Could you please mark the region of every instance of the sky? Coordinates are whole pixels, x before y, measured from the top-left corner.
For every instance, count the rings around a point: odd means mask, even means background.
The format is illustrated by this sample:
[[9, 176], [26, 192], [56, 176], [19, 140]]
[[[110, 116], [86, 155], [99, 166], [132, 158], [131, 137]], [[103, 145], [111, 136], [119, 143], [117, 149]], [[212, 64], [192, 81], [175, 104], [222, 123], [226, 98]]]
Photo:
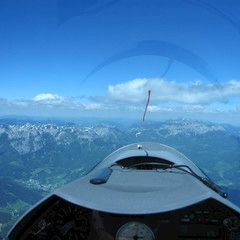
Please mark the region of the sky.
[[141, 119], [146, 103], [148, 90], [151, 90], [151, 100], [148, 108], [147, 119], [163, 119], [183, 117], [236, 124], [240, 123], [240, 69], [239, 65], [240, 49], [240, 20], [239, 16], [240, 4], [239, 0], [130, 0], [27, 0], [23, 1], [11, 0], [0, 0], [0, 116], [17, 116], [76, 117], [102, 116], [107, 118], [116, 117]]

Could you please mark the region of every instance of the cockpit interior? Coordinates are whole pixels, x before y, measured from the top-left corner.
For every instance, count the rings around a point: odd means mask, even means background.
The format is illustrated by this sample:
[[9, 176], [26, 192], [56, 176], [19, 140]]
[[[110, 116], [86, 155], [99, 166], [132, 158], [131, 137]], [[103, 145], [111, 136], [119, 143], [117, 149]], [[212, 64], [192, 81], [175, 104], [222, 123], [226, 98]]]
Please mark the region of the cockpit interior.
[[230, 209], [219, 203], [211, 199], [185, 208], [173, 211], [161, 213], [141, 215], [123, 215], [97, 211], [81, 207], [54, 196], [46, 202], [38, 207], [23, 223], [25, 227], [18, 232], [14, 232], [12, 236], [16, 239], [29, 240], [44, 240], [48, 239], [53, 240], [97, 240], [153, 240], [172, 239], [191, 240], [196, 239], [200, 240], [211, 239], [236, 240], [240, 239], [240, 221], [239, 216]]

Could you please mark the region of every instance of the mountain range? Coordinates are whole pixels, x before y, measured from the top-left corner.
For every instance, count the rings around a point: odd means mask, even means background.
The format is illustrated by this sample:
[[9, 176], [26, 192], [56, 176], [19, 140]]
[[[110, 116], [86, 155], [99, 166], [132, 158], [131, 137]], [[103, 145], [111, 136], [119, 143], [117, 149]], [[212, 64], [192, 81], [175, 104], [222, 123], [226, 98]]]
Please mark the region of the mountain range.
[[21, 214], [47, 194], [56, 188], [65, 184], [85, 174], [110, 153], [122, 146], [135, 142], [151, 141], [170, 145], [183, 153], [198, 165], [218, 184], [225, 188], [230, 194], [230, 199], [240, 206], [240, 128], [228, 125], [182, 119], [160, 122], [133, 123], [122, 126], [118, 123], [80, 123], [48, 122], [25, 120], [17, 121], [6, 119], [0, 121], [0, 192], [1, 196], [0, 203], [0, 231], [3, 236]]

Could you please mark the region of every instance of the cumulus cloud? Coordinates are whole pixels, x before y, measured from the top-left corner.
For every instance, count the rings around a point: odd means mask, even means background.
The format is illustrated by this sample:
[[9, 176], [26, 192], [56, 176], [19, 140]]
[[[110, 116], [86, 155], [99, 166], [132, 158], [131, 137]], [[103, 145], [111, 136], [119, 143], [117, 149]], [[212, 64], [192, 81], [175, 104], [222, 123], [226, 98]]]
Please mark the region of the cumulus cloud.
[[153, 113], [156, 112], [172, 112], [175, 110], [173, 108], [169, 107], [161, 107], [154, 105], [149, 105], [148, 107], [148, 111]]
[[57, 109], [82, 111], [82, 110], [91, 111], [97, 110], [98, 111], [109, 110], [113, 108], [113, 103], [108, 102], [110, 101], [105, 102], [107, 98], [89, 97], [91, 98], [82, 99], [71, 97], [66, 97], [53, 93], [40, 93], [35, 96], [31, 99], [21, 99], [11, 100], [0, 98], [0, 107], [4, 105], [5, 106], [9, 108], [26, 109], [33, 109], [31, 108], [42, 110], [47, 109], [45, 110], [53, 109], [51, 110]]
[[144, 94], [146, 91], [146, 89], [150, 87], [149, 85], [149, 81], [146, 79], [137, 79], [123, 83], [114, 85], [110, 85], [108, 88], [109, 95], [114, 99], [119, 100], [129, 101], [134, 102], [138, 102], [138, 101], [143, 99]]
[[148, 107], [148, 112], [156, 116], [184, 114], [197, 114], [201, 113], [210, 114], [223, 114], [231, 112], [240, 113], [240, 98], [235, 98], [240, 96], [240, 81], [232, 80], [221, 85], [212, 83], [197, 82], [181, 83], [164, 79], [149, 79], [143, 78], [108, 86], [106, 96], [96, 96], [76, 98], [72, 97], [67, 97], [54, 93], [47, 93], [49, 92], [40, 93], [30, 99], [21, 99], [11, 100], [0, 98], [0, 114], [22, 114], [29, 113], [37, 115], [39, 113], [51, 115], [57, 114], [62, 115], [76, 116], [77, 113], [80, 117], [83, 114], [87, 115], [91, 112], [94, 114], [101, 113], [115, 116], [117, 113], [119, 116], [133, 114], [138, 115], [143, 113], [146, 103], [148, 90], [152, 89], [152, 95], [150, 103]]
[[33, 96], [33, 101], [40, 102], [60, 102], [64, 101], [64, 97], [60, 96], [56, 94], [50, 93], [41, 93], [39, 94], [34, 97]]
[[33, 97], [31, 101], [28, 101], [28, 104], [33, 105], [31, 104], [38, 105], [45, 105], [49, 107], [56, 107], [70, 109], [83, 109], [84, 107], [77, 99], [70, 97], [64, 97], [54, 93], [41, 93]]
[[85, 110], [109, 110], [109, 107], [102, 103], [90, 102], [88, 103], [84, 103], [83, 105]]
[[146, 95], [148, 90], [151, 89], [152, 91], [152, 100], [159, 103], [164, 102], [176, 102], [184, 104], [208, 104], [216, 102], [226, 102], [231, 97], [236, 96], [240, 96], [240, 81], [232, 80], [220, 85], [216, 83], [205, 83], [200, 81], [184, 83], [180, 83], [173, 81], [169, 81], [162, 79], [147, 79], [137, 79], [130, 81], [114, 85], [110, 85], [108, 88], [108, 93], [111, 98], [119, 101], [136, 103], [146, 100]]

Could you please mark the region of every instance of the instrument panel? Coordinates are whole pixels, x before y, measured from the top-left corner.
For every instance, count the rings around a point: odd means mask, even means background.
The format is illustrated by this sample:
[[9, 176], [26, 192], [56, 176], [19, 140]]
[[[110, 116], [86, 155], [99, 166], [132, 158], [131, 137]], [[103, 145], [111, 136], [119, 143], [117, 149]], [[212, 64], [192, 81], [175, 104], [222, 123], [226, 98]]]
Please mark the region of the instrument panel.
[[90, 234], [91, 230], [91, 223], [90, 219], [91, 211], [63, 201], [58, 201], [49, 209], [38, 219], [34, 223], [27, 232], [21, 239], [34, 240], [43, 240], [47, 239], [52, 240], [84, 240], [89, 239]]
[[137, 222], [129, 222], [125, 224], [118, 230], [118, 231], [116, 235], [116, 240], [128, 240], [133, 239], [131, 240], [140, 239], [151, 240], [155, 240], [155, 237], [153, 232], [152, 231], [146, 224]]
[[168, 212], [160, 214], [138, 215], [125, 215], [106, 213], [92, 210], [81, 207], [61, 199], [57, 198], [52, 204], [41, 208], [36, 212], [24, 223], [24, 227], [10, 239], [37, 240], [98, 240], [157, 240], [172, 239], [191, 240], [196, 239], [201, 240], [212, 239], [235, 240], [240, 240], [240, 220], [239, 215], [221, 204], [213, 200], [208, 200], [203, 202], [180, 210]]

